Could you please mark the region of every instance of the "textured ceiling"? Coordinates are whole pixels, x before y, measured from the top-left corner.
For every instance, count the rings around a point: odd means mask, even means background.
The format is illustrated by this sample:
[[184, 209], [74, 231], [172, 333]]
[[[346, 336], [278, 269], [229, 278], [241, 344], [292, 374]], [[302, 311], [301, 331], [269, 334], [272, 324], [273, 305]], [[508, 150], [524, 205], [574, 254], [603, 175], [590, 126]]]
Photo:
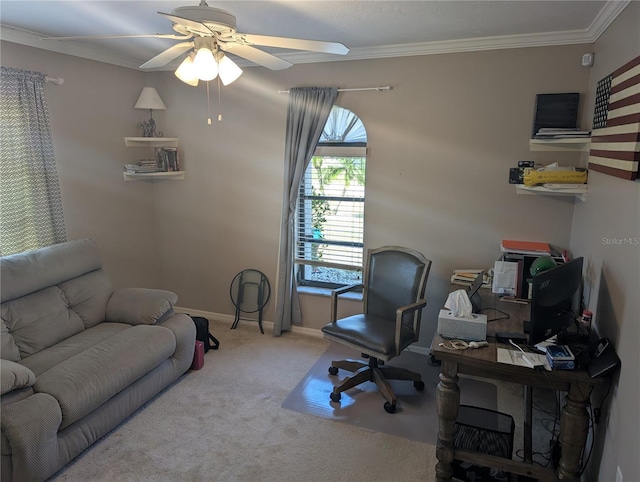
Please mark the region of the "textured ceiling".
[[[209, 6], [221, 8], [236, 15], [238, 32], [341, 42], [352, 50], [346, 57], [278, 49], [264, 49], [295, 63], [424, 54], [455, 51], [593, 42], [629, 2], [625, 0], [609, 1], [530, 1], [526, 0], [504, 1], [471, 0], [467, 1], [317, 1], [239, 0], [218, 1], [210, 0]], [[146, 38], [142, 39], [79, 40], [68, 42], [39, 40], [41, 36], [114, 35], [173, 33], [170, 21], [158, 15], [158, 11], [169, 13], [178, 6], [196, 5], [199, 1], [59, 1], [1, 0], [0, 5], [0, 39], [26, 44], [134, 68], [175, 43], [171, 40]]]

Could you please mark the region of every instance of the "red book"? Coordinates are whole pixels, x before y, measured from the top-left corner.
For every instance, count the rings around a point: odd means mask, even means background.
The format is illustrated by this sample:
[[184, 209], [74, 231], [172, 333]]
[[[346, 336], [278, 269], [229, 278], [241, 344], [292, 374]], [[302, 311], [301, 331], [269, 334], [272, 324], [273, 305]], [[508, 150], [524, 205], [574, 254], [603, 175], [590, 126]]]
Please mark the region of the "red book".
[[503, 252], [532, 253], [542, 255], [551, 255], [551, 248], [549, 244], [544, 242], [521, 241], [511, 240], [502, 240], [501, 249]]

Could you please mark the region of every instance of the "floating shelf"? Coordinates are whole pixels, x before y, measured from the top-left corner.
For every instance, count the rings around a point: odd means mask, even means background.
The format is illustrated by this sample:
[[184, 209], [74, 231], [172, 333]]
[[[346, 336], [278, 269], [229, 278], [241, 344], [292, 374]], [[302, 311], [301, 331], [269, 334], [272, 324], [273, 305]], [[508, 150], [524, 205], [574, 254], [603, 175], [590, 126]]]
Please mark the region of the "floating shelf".
[[172, 172], [164, 172], [142, 173], [131, 173], [125, 172], [123, 173], [125, 181], [136, 181], [145, 180], [149, 181], [162, 180], [184, 180], [185, 176], [185, 171], [176, 171]]
[[576, 197], [582, 201], [586, 201], [587, 187], [571, 189], [551, 189], [540, 186], [533, 186], [529, 187], [521, 185], [516, 185], [516, 190], [517, 194], [534, 195], [566, 196], [572, 196]]
[[125, 137], [125, 145], [128, 147], [178, 147], [179, 138], [159, 137]]
[[584, 152], [588, 152], [590, 147], [590, 138], [581, 137], [577, 138], [572, 138], [537, 139], [530, 139], [530, 151], [565, 151]]

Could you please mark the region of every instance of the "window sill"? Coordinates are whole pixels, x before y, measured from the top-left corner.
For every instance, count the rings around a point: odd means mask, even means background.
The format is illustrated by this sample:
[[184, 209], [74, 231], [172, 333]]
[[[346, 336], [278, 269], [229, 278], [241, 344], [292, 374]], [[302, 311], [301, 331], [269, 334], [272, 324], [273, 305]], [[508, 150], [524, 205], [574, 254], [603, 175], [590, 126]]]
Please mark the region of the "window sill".
[[[315, 287], [307, 286], [298, 286], [297, 290], [299, 294], [304, 294], [308, 295], [330, 297], [332, 290], [328, 288]], [[351, 293], [346, 293], [340, 296], [340, 299], [346, 299], [356, 301], [362, 301], [363, 297], [363, 294], [359, 292], [349, 292]]]

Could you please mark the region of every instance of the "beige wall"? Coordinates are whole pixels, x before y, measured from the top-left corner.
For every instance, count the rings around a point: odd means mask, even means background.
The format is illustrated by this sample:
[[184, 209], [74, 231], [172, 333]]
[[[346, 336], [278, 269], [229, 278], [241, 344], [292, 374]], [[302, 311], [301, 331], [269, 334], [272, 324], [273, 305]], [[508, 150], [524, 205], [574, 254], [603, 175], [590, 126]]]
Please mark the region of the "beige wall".
[[[587, 91], [588, 71], [579, 65], [584, 45], [300, 65], [278, 72], [246, 68], [243, 77], [222, 91], [223, 122], [215, 121], [217, 95], [212, 93], [213, 126], [206, 125], [206, 91], [179, 83], [172, 74], [152, 74], [151, 79], [167, 104], [166, 123], [168, 132], [179, 137], [188, 174], [185, 182], [156, 185], [159, 245], [162, 252], [166, 287], [178, 291], [182, 305], [216, 313], [233, 313], [227, 288], [235, 273], [248, 266], [263, 270], [271, 281], [275, 280], [283, 177], [284, 128], [286, 120], [286, 96], [276, 92], [293, 86], [330, 85], [345, 87], [392, 85], [392, 91], [340, 93], [337, 103], [354, 111], [364, 121], [368, 134], [368, 151], [365, 243], [368, 248], [392, 243], [414, 247], [434, 261], [427, 289], [430, 304], [425, 313], [422, 344], [427, 346], [433, 334], [437, 312], [445, 301], [452, 269], [464, 267], [490, 268], [498, 257], [501, 238], [541, 239], [568, 248], [574, 200], [517, 195], [507, 181], [509, 169], [520, 159], [579, 161], [578, 156], [529, 152], [529, 141], [536, 92]], [[318, 328], [327, 322], [329, 311], [328, 298], [303, 295], [303, 326]], [[265, 318], [273, 320], [274, 306], [270, 303]]]
[[[595, 451], [587, 480], [614, 481], [618, 465], [625, 480], [638, 480], [640, 472], [638, 449], [640, 445], [638, 407], [640, 398], [639, 355], [640, 333], [639, 328], [640, 316], [640, 247], [637, 243], [640, 238], [640, 181], [627, 181], [592, 171], [589, 175], [589, 192], [587, 202], [578, 204], [575, 209], [571, 239], [572, 250], [587, 261], [586, 297], [589, 307], [594, 313], [594, 321], [600, 334], [610, 338], [622, 361], [622, 367], [612, 386], [609, 396], [605, 402], [602, 419], [597, 428]], [[595, 44], [595, 63], [591, 70], [589, 105], [591, 114], [596, 86], [598, 81], [640, 54], [640, 2], [632, 2]], [[597, 407], [606, 391], [605, 387], [597, 391], [592, 403]], [[632, 244], [613, 244], [609, 239], [631, 239]]]
[[137, 153], [124, 147], [124, 136], [138, 135], [136, 125], [143, 113], [132, 108], [144, 83], [144, 73], [10, 43], [1, 42], [1, 60], [3, 66], [40, 71], [50, 76], [64, 78], [64, 85], [46, 84], [46, 89], [55, 153], [60, 181], [67, 236], [69, 240], [88, 236], [95, 239], [105, 259], [105, 265], [115, 283], [120, 286], [155, 286], [160, 276], [155, 228], [155, 212], [152, 186], [145, 183], [124, 183], [122, 175], [122, 165], [139, 157]]

